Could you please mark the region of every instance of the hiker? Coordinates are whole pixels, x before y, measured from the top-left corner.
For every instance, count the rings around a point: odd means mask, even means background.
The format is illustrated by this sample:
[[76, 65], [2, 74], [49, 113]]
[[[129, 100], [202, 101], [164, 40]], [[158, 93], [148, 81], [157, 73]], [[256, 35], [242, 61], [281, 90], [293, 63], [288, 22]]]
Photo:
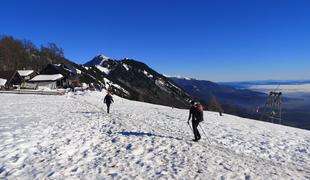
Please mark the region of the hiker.
[[200, 107], [202, 110], [202, 106], [198, 103], [194, 103], [196, 102], [192, 101], [191, 104], [189, 116], [187, 124], [188, 123], [189, 125], [189, 120], [192, 119], [192, 127], [195, 139], [192, 140], [195, 141], [199, 141], [201, 138], [201, 136], [198, 130], [198, 126], [201, 121], [203, 121], [203, 112], [204, 111], [200, 112]]
[[107, 93], [107, 94], [104, 99], [104, 102], [107, 106], [107, 113], [110, 113], [110, 107], [111, 103], [113, 103], [114, 102], [112, 97], [110, 93]]

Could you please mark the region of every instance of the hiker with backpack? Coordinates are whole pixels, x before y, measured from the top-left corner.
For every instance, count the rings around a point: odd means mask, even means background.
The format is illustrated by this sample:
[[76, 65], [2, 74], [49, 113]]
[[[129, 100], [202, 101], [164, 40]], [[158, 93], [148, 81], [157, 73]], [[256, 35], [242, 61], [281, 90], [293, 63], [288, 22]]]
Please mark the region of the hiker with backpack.
[[189, 114], [188, 123], [187, 121], [188, 125], [191, 118], [192, 120], [192, 127], [195, 139], [192, 140], [195, 141], [199, 141], [201, 138], [201, 136], [198, 130], [198, 126], [201, 121], [203, 121], [203, 108], [201, 104], [200, 103], [196, 103], [193, 101], [192, 100]]
[[104, 99], [104, 102], [107, 106], [107, 113], [110, 113], [110, 107], [111, 103], [115, 102], [114, 101], [111, 94], [109, 93], [108, 92]]

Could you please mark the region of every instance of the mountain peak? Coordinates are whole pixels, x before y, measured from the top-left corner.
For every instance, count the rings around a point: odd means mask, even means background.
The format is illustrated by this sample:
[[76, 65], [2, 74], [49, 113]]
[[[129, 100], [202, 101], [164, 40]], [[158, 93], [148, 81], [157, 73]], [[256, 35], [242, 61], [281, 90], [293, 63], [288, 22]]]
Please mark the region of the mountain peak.
[[104, 62], [112, 59], [102, 54], [99, 54], [97, 55], [91, 60], [84, 64], [87, 65], [102, 65], [103, 63]]
[[98, 54], [97, 56], [96, 54], [96, 58], [100, 58], [104, 60], [106, 60], [110, 59], [110, 58], [102, 54]]

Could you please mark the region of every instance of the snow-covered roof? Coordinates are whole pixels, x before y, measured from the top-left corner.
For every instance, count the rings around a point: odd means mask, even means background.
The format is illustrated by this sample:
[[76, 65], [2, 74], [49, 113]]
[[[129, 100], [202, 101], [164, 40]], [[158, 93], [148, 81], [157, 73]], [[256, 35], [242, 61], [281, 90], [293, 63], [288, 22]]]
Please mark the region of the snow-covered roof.
[[29, 81], [55, 81], [60, 79], [63, 78], [63, 75], [59, 74], [55, 74], [51, 75], [40, 75], [36, 76]]
[[27, 76], [34, 72], [33, 70], [20, 70], [16, 71], [20, 74], [19, 75], [23, 77], [23, 76]]
[[5, 85], [7, 81], [8, 80], [4, 79], [0, 78], [0, 86], [5, 86]]

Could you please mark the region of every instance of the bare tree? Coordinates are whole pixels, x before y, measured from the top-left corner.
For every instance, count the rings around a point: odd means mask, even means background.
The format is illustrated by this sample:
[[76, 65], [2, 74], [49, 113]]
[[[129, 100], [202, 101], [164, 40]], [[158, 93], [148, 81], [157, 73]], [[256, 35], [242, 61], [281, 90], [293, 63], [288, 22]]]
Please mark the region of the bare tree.
[[223, 109], [218, 99], [214, 96], [212, 96], [212, 97], [209, 104], [208, 105], [208, 110], [212, 111], [219, 112], [220, 116], [222, 116], [223, 110]]

